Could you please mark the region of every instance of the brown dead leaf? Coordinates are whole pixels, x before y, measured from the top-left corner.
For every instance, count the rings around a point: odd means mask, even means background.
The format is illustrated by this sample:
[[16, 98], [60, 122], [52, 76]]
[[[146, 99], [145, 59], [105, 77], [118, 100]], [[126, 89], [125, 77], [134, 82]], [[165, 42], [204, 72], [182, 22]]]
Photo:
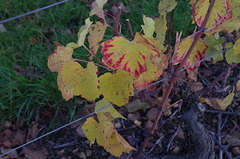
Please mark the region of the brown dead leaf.
[[35, 138], [37, 134], [38, 128], [39, 123], [38, 122], [34, 122], [32, 125], [32, 127], [28, 129], [28, 131], [26, 141], [27, 142]]
[[194, 69], [196, 70], [191, 71], [187, 71], [188, 77], [190, 79], [191, 79], [196, 82], [197, 80], [197, 76], [198, 68]]
[[233, 88], [232, 92], [223, 99], [214, 98], [212, 99], [205, 99], [205, 102], [215, 109], [218, 110], [226, 110], [227, 108], [231, 103], [233, 99], [235, 94], [234, 95], [234, 90]]
[[148, 111], [147, 116], [148, 120], [153, 121], [156, 117], [158, 110], [155, 106], [154, 108], [152, 108]]
[[147, 103], [141, 102], [141, 100], [140, 99], [136, 99], [136, 100], [128, 104], [127, 104], [126, 108], [127, 106], [128, 112], [132, 113], [130, 112], [132, 112], [140, 110], [145, 108], [145, 109], [150, 107]]
[[23, 147], [23, 152], [24, 154], [32, 159], [46, 159], [49, 153], [46, 149], [47, 148], [41, 147], [37, 147], [37, 149], [35, 144], [34, 146], [30, 145], [32, 146]]
[[203, 86], [201, 82], [193, 82], [190, 87], [192, 92], [196, 93], [197, 92], [203, 89]]

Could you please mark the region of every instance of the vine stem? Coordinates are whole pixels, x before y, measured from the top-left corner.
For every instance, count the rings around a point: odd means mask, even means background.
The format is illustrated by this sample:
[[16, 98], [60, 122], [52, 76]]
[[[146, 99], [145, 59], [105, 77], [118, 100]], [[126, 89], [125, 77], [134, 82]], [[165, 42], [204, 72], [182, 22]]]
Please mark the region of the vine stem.
[[151, 128], [147, 134], [149, 134], [145, 139], [142, 145], [134, 157], [136, 159], [139, 157], [144, 150], [146, 146], [154, 132], [154, 131], [156, 128], [162, 114], [162, 108], [165, 107], [166, 104], [171, 91], [175, 83], [178, 78], [183, 67], [190, 55], [195, 46], [202, 35], [206, 26], [207, 22], [209, 18], [215, 2], [215, 0], [212, 0], [207, 12], [204, 20], [201, 27], [201, 31], [197, 33], [194, 40], [189, 49], [182, 62], [177, 69], [173, 75], [173, 76], [166, 92], [164, 95], [163, 100], [161, 104], [157, 106], [158, 110], [157, 115]]

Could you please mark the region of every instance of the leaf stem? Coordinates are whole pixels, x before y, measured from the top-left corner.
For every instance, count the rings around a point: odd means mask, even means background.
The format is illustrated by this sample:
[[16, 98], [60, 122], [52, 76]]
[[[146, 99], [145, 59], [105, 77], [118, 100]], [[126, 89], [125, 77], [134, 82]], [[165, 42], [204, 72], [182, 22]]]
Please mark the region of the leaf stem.
[[[107, 67], [96, 63], [94, 63], [95, 65], [103, 68], [109, 71], [110, 71], [112, 70]], [[92, 61], [88, 61], [79, 59], [74, 59], [72, 60], [77, 61], [87, 63], [91, 62]]]
[[208, 20], [212, 11], [213, 5], [214, 7], [215, 0], [212, 0], [207, 12], [207, 13], [201, 27], [201, 31], [198, 33], [197, 34], [193, 42], [184, 58], [182, 62], [177, 69], [174, 74], [172, 79], [169, 81], [171, 81], [165, 94], [164, 95], [163, 100], [161, 104], [157, 106], [158, 110], [157, 115], [151, 128], [149, 134], [145, 139], [142, 145], [134, 157], [135, 159], [139, 157], [140, 155], [144, 150], [151, 137], [151, 136], [156, 128], [162, 114], [162, 108], [165, 107], [166, 104], [168, 100], [168, 98], [173, 87], [175, 83], [178, 78], [183, 67], [190, 55], [195, 46], [200, 38], [204, 32], [204, 27], [205, 29]]

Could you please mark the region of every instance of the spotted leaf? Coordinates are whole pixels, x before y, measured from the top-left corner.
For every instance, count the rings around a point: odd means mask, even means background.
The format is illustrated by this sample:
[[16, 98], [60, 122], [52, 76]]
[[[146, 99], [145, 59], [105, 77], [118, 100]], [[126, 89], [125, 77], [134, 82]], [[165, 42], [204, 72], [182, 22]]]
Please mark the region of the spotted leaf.
[[133, 150], [136, 150], [131, 146], [127, 143], [127, 142], [116, 130], [112, 122], [108, 118], [105, 114], [100, 113], [98, 114], [97, 115], [99, 123], [93, 117], [89, 117], [83, 125], [82, 129], [88, 139], [92, 142], [93, 144], [96, 140], [99, 145], [104, 147], [106, 151], [117, 157], [120, 157], [122, 153], [128, 153]]
[[154, 34], [155, 29], [154, 25], [155, 23], [153, 19], [144, 15], [143, 14], [143, 19], [144, 25], [141, 25], [142, 28], [144, 32], [146, 38], [147, 37], [152, 38], [153, 36], [153, 32]]
[[116, 71], [116, 74], [106, 73], [103, 75], [99, 77], [99, 83], [100, 89], [104, 96], [110, 101], [115, 103], [116, 105], [121, 106], [127, 103], [128, 103], [129, 96], [133, 96], [133, 79], [129, 73], [123, 70], [120, 69]]
[[96, 54], [99, 48], [100, 44], [101, 40], [102, 41], [107, 25], [104, 24], [98, 21], [97, 20], [96, 24], [91, 25], [91, 27], [89, 29], [89, 33], [88, 40], [90, 48], [90, 51], [95, 54]]

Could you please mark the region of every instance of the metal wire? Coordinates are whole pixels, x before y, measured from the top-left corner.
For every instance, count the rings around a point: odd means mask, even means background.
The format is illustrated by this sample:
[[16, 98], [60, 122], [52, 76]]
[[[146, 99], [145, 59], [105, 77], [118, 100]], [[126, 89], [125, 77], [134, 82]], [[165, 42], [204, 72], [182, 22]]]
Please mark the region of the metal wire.
[[71, 0], [62, 0], [64, 1], [57, 2], [53, 4], [40, 8], [26, 13], [13, 17], [5, 20], [0, 21], [0, 25], [1, 24], [12, 20], [17, 19], [21, 17], [23, 17], [27, 15], [28, 15], [41, 11], [57, 5], [70, 1]]
[[[38, 140], [55, 132], [70, 125], [88, 117], [108, 107], [114, 104], [115, 103], [112, 103], [102, 108], [87, 115], [75, 120], [76, 121], [73, 121], [62, 126], [47, 133], [30, 141], [15, 148], [7, 152], [0, 155], [0, 157], [2, 157], [16, 150], [21, 148], [34, 142]], [[230, 47], [213, 55], [203, 59], [187, 67], [182, 69], [181, 71], [183, 71], [192, 66], [197, 64], [210, 58], [226, 51], [233, 48], [234, 47]], [[153, 83], [145, 87], [144, 88], [134, 92], [134, 94], [139, 93], [139, 92], [144, 90], [163, 81], [170, 78], [171, 77], [172, 77], [171, 75], [167, 77]]]

